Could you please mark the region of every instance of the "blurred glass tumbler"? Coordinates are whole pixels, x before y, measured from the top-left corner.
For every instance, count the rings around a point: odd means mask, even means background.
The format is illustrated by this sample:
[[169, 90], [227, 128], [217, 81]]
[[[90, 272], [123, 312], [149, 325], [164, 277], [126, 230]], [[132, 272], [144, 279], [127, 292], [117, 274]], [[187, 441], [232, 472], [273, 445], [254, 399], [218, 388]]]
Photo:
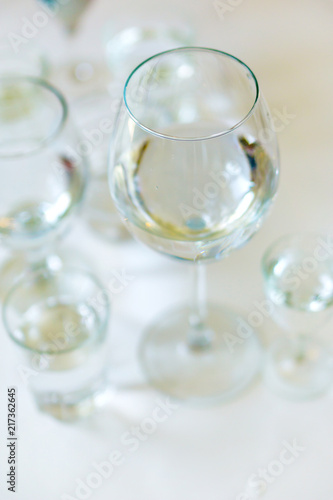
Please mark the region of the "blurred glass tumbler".
[[327, 242], [324, 236], [313, 234], [302, 234], [282, 237], [269, 247], [263, 258], [262, 268], [266, 293], [271, 302], [273, 319], [285, 330], [286, 334], [283, 338], [277, 339], [268, 352], [265, 367], [265, 376], [268, 384], [281, 395], [295, 399], [299, 399], [317, 396], [325, 392], [333, 382], [332, 357], [328, 348], [318, 337], [318, 331], [332, 315], [333, 295], [333, 256], [327, 249]]
[[104, 404], [107, 397], [106, 351], [105, 347], [109, 310], [107, 298], [103, 296], [103, 301], [98, 300], [102, 287], [94, 277], [86, 272], [68, 268], [54, 274], [44, 270], [28, 274], [18, 281], [6, 297], [3, 308], [3, 320], [9, 336], [19, 348], [21, 360], [18, 369], [23, 381], [28, 384], [34, 395], [39, 408], [61, 420], [70, 420], [90, 414], [94, 409]]

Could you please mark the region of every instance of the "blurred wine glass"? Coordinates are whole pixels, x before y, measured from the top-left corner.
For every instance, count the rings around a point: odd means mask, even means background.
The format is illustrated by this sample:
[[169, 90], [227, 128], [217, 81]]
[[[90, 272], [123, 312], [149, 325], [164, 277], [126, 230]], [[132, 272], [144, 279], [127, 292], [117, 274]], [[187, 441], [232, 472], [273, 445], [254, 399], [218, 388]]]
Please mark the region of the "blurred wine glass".
[[82, 40], [79, 38], [82, 33], [82, 21], [88, 7], [93, 3], [92, 0], [71, 0], [67, 2], [63, 2], [59, 0], [38, 0], [45, 8], [51, 12], [50, 18], [63, 29], [61, 34], [63, 39], [66, 43], [66, 47], [60, 52], [61, 58], [54, 65], [50, 79], [65, 92], [67, 96], [73, 95], [75, 98], [80, 94], [87, 92], [87, 89], [92, 90], [94, 86], [100, 82], [101, 77], [105, 77], [105, 71], [101, 73], [101, 69], [91, 54], [88, 54], [90, 46], [85, 45], [85, 49], [82, 49]]
[[61, 259], [54, 254], [54, 242], [65, 230], [81, 203], [87, 179], [87, 169], [85, 159], [71, 153], [76, 146], [78, 137], [69, 116], [67, 104], [63, 96], [53, 87], [43, 80], [27, 77], [2, 77], [0, 81], [0, 173], [1, 177], [0, 194], [0, 241], [13, 252], [13, 257], [2, 270], [2, 287], [18, 277], [27, 266], [61, 266]]

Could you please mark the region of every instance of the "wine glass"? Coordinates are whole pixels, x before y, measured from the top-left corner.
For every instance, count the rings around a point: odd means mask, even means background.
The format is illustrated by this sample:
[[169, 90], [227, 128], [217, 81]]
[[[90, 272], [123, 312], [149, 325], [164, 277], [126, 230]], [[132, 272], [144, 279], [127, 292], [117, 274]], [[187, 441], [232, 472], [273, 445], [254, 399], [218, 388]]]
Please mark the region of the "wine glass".
[[[228, 54], [212, 49], [191, 47], [172, 50], [153, 56], [135, 69], [126, 82], [123, 101], [119, 110], [110, 151], [110, 189], [117, 207], [129, 229], [137, 238], [159, 252], [193, 263], [192, 303], [168, 312], [147, 329], [140, 347], [140, 358], [144, 371], [154, 387], [176, 398], [196, 402], [230, 397], [245, 387], [258, 371], [261, 349], [256, 336], [248, 326], [247, 339], [240, 338], [240, 317], [219, 305], [207, 304], [204, 297], [204, 264], [225, 257], [229, 252], [245, 243], [259, 228], [277, 190], [278, 168], [277, 143], [266, 104], [259, 92], [258, 83], [253, 73], [243, 62]], [[232, 347], [228, 341], [231, 335], [239, 339]]]
[[57, 90], [41, 79], [26, 77], [0, 78], [0, 173], [1, 177], [0, 194], [0, 239], [15, 255], [2, 270], [2, 287], [7, 280], [11, 282], [23, 272], [27, 266], [61, 266], [60, 258], [54, 255], [53, 247], [55, 239], [64, 232], [82, 200], [87, 178], [87, 170], [84, 158], [72, 153], [76, 148], [78, 138], [69, 118], [67, 105], [63, 97]]
[[333, 382], [333, 357], [325, 342], [320, 337], [320, 330], [333, 314], [333, 269], [332, 244], [326, 241], [327, 237], [317, 234], [295, 234], [281, 237], [268, 248], [263, 257], [262, 266], [265, 290], [271, 305], [272, 317], [284, 331], [271, 345], [267, 353], [264, 372], [267, 383], [273, 390], [283, 396], [295, 399], [303, 399], [317, 396], [326, 392]]

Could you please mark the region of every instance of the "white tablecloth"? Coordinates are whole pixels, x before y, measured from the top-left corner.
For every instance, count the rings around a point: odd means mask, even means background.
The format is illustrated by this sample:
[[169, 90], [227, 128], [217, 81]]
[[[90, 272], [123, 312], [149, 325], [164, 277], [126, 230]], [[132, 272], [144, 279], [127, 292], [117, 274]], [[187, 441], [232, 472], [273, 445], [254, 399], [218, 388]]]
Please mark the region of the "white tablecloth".
[[[167, 418], [135, 445], [124, 445], [124, 435], [143, 423], [165, 399], [144, 384], [136, 359], [136, 347], [143, 327], [164, 310], [184, 299], [187, 293], [186, 273], [188, 266], [167, 259], [132, 241], [125, 244], [108, 244], [97, 238], [80, 220], [62, 247], [81, 254], [106, 284], [114, 269], [124, 269], [134, 277], [122, 292], [114, 296], [110, 329], [112, 379], [125, 388], [116, 391], [111, 404], [105, 411], [74, 425], [61, 423], [37, 411], [18, 374], [16, 358], [2, 326], [0, 341], [0, 499], [53, 500], [80, 498], [90, 498], [94, 500], [245, 500], [249, 478], [256, 482], [261, 474], [264, 500], [333, 500], [332, 452], [333, 405], [332, 393], [314, 401], [295, 403], [280, 399], [269, 391], [260, 379], [231, 403], [195, 410], [182, 405], [165, 413]], [[221, 49], [242, 58], [254, 71], [274, 115], [287, 112], [289, 117], [278, 136], [281, 150], [281, 179], [278, 197], [271, 214], [258, 234], [249, 244], [229, 257], [228, 264], [222, 262], [208, 268], [209, 298], [237, 308], [246, 315], [253, 310], [255, 301], [263, 298], [259, 262], [265, 247], [280, 234], [301, 230], [332, 231], [333, 158], [332, 151], [333, 71], [333, 2], [329, 0], [221, 0], [216, 9], [210, 0], [193, 0], [158, 2], [151, 0], [95, 0], [86, 14], [75, 50], [86, 48], [87, 57], [100, 51], [100, 33], [105, 20], [121, 16], [133, 19], [136, 15], [178, 13], [195, 26], [199, 45]], [[18, 491], [14, 494], [6, 490], [6, 387], [18, 385]], [[33, 1], [1, 0], [0, 5], [1, 34], [20, 25], [22, 16], [30, 16], [39, 8]], [[78, 480], [94, 485], [91, 473], [117, 449], [122, 455], [121, 463], [95, 488], [75, 494]], [[65, 45], [55, 22], [50, 22], [34, 39], [52, 52], [51, 57], [60, 59]], [[267, 344], [278, 330], [270, 319], [266, 319], [258, 334]], [[288, 463], [281, 463], [281, 452], [294, 442], [300, 450], [286, 453]], [[331, 332], [332, 324], [326, 327], [327, 337]]]

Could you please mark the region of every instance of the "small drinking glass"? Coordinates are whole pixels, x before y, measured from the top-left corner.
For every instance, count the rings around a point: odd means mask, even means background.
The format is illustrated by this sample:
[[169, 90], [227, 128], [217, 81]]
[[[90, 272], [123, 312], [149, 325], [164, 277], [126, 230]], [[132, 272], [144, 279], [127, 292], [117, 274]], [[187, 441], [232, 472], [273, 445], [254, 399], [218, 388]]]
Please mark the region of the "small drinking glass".
[[106, 336], [109, 313], [109, 304], [106, 296], [101, 300], [102, 287], [95, 277], [86, 272], [64, 267], [62, 271], [53, 272], [43, 269], [26, 274], [15, 284], [6, 297], [3, 308], [3, 318], [5, 327], [10, 337], [18, 347], [19, 355], [18, 370], [22, 379], [29, 387], [33, 393], [38, 407], [43, 411], [61, 420], [70, 420], [87, 415], [107, 401], [108, 395], [106, 360]]
[[266, 294], [271, 303], [272, 318], [285, 330], [286, 335], [277, 339], [268, 351], [265, 366], [265, 378], [272, 389], [284, 396], [295, 399], [310, 398], [324, 393], [332, 383], [332, 357], [328, 348], [318, 335], [318, 331], [332, 315], [333, 295], [333, 256], [327, 249], [327, 243], [324, 236], [313, 234], [301, 234], [281, 237], [267, 249], [262, 261], [262, 269]]

